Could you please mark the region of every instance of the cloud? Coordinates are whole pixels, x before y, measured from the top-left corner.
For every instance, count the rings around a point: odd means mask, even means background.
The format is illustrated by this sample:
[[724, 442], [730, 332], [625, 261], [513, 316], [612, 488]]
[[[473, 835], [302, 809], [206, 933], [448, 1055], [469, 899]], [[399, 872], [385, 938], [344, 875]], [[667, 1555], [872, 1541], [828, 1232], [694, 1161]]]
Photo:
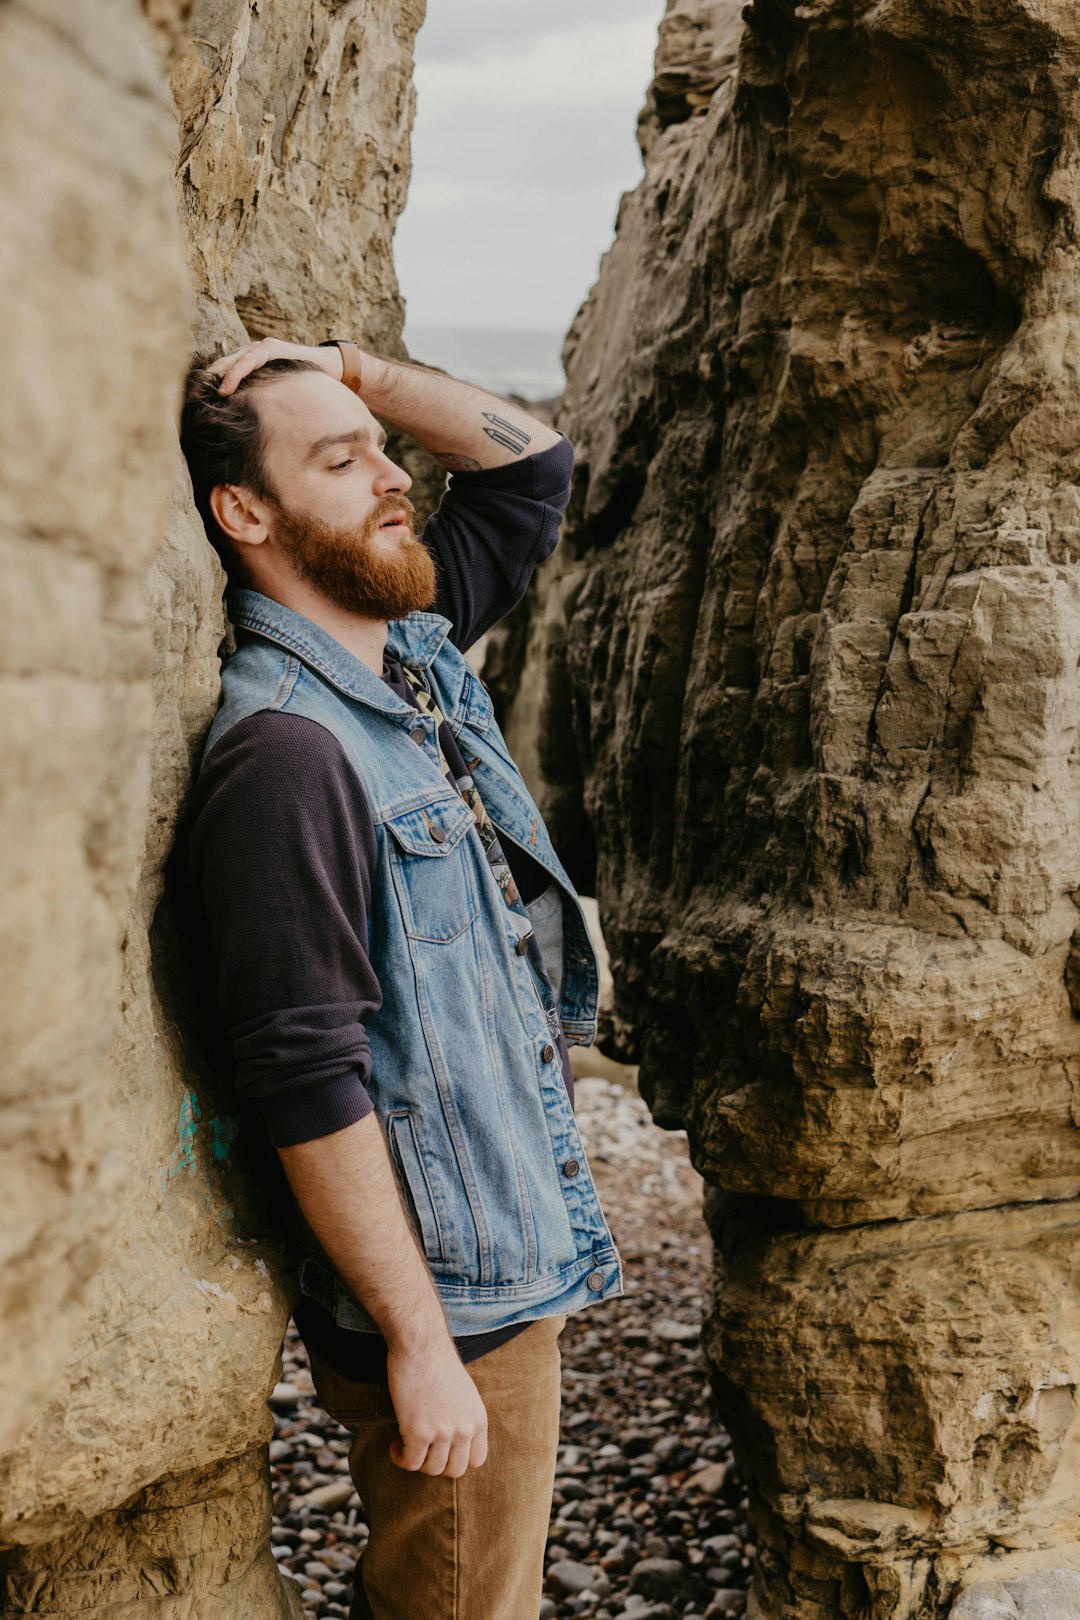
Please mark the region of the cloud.
[[415, 257], [404, 285], [408, 325], [445, 325], [542, 328], [563, 333], [596, 278], [601, 254], [611, 242], [619, 195], [573, 193], [541, 221], [529, 199], [474, 195], [468, 207], [456, 206], [442, 212], [428, 211], [423, 233], [438, 246], [436, 251]]
[[601, 255], [610, 244], [621, 195], [638, 184], [643, 170], [634, 132], [651, 76], [664, 0], [551, 0], [536, 6], [492, 0], [428, 0], [428, 15], [416, 41], [417, 114], [413, 132], [410, 198], [396, 232], [395, 255], [410, 324], [547, 327], [564, 332], [596, 277]]
[[[505, 113], [515, 114], [522, 109], [541, 108], [553, 113], [565, 108], [598, 107], [621, 110], [626, 107], [628, 82], [640, 82], [641, 63], [651, 63], [656, 43], [656, 25], [645, 16], [612, 22], [588, 22], [566, 32], [535, 35], [523, 46], [492, 39], [469, 56], [447, 60], [419, 58], [415, 74], [418, 114], [430, 124], [445, 122], [479, 106], [492, 120]], [[639, 97], [643, 101], [646, 85], [641, 83]]]
[[590, 189], [608, 193], [634, 183], [643, 170], [635, 139], [636, 110], [629, 110], [625, 96], [622, 109], [568, 105], [556, 111], [544, 106], [522, 108], [494, 134], [489, 112], [474, 105], [436, 129], [425, 127], [415, 144], [409, 209], [427, 206], [441, 197], [456, 197], [464, 201], [477, 193], [518, 196], [524, 192], [557, 197]]
[[519, 0], [451, 0], [428, 0], [427, 15], [417, 39], [418, 60], [447, 62], [474, 58], [487, 47], [517, 48], [547, 34], [567, 40], [579, 30], [599, 23], [615, 29], [625, 23], [644, 19], [650, 23], [654, 38], [664, 11], [663, 0], [571, 0], [544, 0], [538, 5], [524, 4]]

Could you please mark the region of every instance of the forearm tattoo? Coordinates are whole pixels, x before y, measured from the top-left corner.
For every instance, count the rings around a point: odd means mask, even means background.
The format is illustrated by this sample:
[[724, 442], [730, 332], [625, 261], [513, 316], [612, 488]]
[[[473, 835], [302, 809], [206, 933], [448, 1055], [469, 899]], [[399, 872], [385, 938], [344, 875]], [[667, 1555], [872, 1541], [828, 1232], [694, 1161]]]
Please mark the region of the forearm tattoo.
[[497, 443], [518, 455], [531, 441], [531, 436], [522, 428], [508, 421], [497, 414], [485, 411], [481, 413], [484, 419], [492, 425], [484, 428], [483, 432]]
[[482, 470], [482, 464], [477, 460], [469, 456], [453, 452], [433, 453], [433, 458], [438, 464], [452, 472], [473, 472]]

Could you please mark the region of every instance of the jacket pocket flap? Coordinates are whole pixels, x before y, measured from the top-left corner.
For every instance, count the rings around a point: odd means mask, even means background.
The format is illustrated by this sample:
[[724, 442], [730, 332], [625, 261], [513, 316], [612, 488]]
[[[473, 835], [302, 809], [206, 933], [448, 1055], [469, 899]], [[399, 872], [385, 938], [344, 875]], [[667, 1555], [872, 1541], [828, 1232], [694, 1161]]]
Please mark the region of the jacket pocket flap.
[[408, 854], [427, 856], [444, 856], [456, 847], [477, 819], [468, 805], [458, 794], [448, 794], [419, 805], [401, 810], [385, 818], [385, 825], [399, 847]]

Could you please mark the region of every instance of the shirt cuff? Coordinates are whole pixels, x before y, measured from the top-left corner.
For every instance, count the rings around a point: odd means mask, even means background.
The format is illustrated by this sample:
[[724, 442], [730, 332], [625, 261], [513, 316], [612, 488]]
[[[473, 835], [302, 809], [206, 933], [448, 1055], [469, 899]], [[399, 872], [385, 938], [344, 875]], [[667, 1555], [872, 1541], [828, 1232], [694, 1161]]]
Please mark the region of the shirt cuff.
[[503, 465], [467, 472], [452, 472], [448, 487], [479, 488], [513, 491], [537, 500], [547, 500], [564, 495], [570, 484], [575, 456], [573, 443], [563, 434], [554, 445]]
[[296, 1089], [277, 1097], [263, 1100], [261, 1104], [263, 1118], [271, 1141], [275, 1148], [288, 1147], [338, 1132], [375, 1111], [373, 1101], [354, 1070], [344, 1074]]

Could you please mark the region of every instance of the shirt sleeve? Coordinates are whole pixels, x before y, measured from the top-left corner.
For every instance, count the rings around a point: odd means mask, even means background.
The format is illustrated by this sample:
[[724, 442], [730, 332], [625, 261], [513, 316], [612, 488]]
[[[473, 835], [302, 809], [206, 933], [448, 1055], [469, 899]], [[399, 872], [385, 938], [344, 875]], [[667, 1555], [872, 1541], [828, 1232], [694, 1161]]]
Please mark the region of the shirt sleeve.
[[332, 732], [307, 717], [267, 709], [236, 723], [217, 741], [202, 763], [189, 810], [186, 856], [192, 888], [198, 892], [212, 956], [212, 981], [224, 1042], [235, 1064], [235, 1085], [242, 1098], [259, 1109], [274, 1147], [289, 1146], [338, 1131], [374, 1110], [368, 1090], [371, 1057], [364, 1023], [382, 1004], [382, 994], [368, 955], [368, 918], [376, 848], [373, 822], [365, 791]]
[[438, 587], [433, 609], [453, 622], [450, 641], [464, 652], [514, 607], [524, 594], [537, 564], [554, 552], [570, 494], [574, 452], [571, 441], [561, 434], [557, 443], [518, 461], [476, 471], [452, 473], [440, 504], [430, 516], [421, 534], [437, 562]]

